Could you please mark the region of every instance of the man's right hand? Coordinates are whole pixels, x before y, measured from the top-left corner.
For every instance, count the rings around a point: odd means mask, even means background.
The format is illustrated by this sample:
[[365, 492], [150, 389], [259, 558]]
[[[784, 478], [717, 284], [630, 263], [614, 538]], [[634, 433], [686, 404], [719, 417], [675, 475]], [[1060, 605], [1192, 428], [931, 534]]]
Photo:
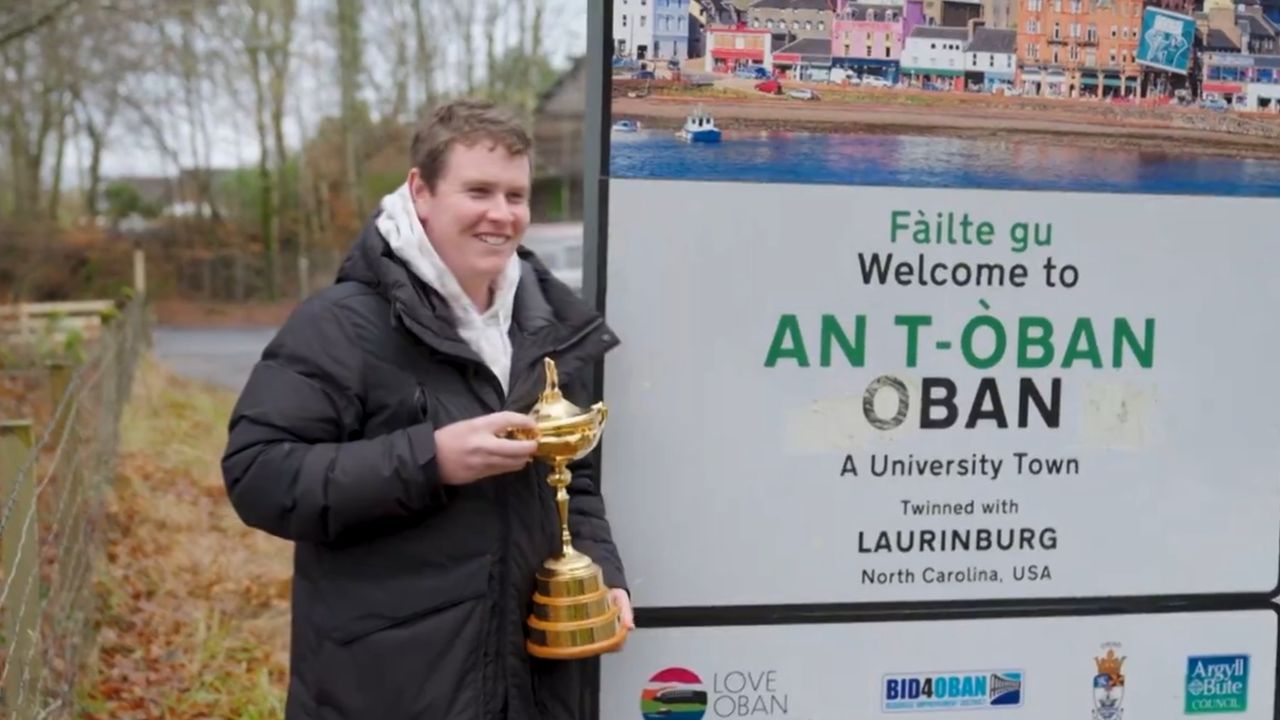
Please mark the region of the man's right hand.
[[448, 485], [465, 485], [486, 477], [521, 470], [532, 458], [538, 444], [532, 440], [515, 440], [504, 437], [511, 429], [531, 429], [535, 427], [533, 420], [526, 415], [512, 412], [499, 412], [453, 423], [434, 431], [437, 467], [442, 482]]

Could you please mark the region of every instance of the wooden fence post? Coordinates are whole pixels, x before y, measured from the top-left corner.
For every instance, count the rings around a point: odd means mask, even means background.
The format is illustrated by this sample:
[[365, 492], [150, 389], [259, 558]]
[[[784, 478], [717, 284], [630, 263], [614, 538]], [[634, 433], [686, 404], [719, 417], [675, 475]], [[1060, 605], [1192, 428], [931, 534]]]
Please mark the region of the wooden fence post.
[[145, 251], [139, 246], [135, 246], [133, 253], [133, 285], [136, 295], [140, 297], [145, 295], [147, 291], [146, 282], [146, 262]]
[[66, 415], [59, 416], [58, 410], [64, 399], [71, 375], [71, 365], [64, 361], [55, 360], [46, 363], [51, 410], [52, 414], [50, 420], [54, 423], [50, 441], [53, 447], [57, 447], [63, 435], [66, 431]]
[[[18, 474], [32, 452], [33, 438], [31, 421], [0, 421], [0, 499], [6, 501], [16, 491], [15, 501], [0, 536], [0, 560], [3, 564], [5, 582], [10, 585], [6, 606], [0, 609], [4, 614], [3, 631], [4, 647], [11, 649], [7, 659], [7, 672], [4, 690], [6, 717], [19, 720], [35, 717], [39, 706], [39, 675], [24, 666], [28, 658], [38, 665], [35, 645], [38, 641], [40, 608], [39, 599], [39, 542], [37, 532], [35, 467], [30, 468], [30, 476], [23, 480]], [[35, 688], [28, 691], [23, 689], [24, 681]]]

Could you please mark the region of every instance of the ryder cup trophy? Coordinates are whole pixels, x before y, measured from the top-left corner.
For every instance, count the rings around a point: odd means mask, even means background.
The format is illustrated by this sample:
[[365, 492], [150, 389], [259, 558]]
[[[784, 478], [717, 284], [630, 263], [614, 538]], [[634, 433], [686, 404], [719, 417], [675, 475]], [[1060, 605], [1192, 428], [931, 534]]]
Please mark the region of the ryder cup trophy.
[[545, 362], [546, 384], [539, 401], [530, 412], [537, 428], [530, 431], [513, 430], [515, 438], [537, 440], [536, 457], [552, 467], [547, 481], [555, 490], [561, 533], [561, 551], [546, 561], [537, 573], [532, 613], [527, 620], [528, 635], [526, 646], [530, 655], [552, 659], [575, 659], [599, 655], [618, 649], [625, 638], [625, 630], [620, 621], [619, 608], [611, 603], [601, 568], [588, 557], [573, 548], [568, 522], [570, 474], [568, 464], [589, 454], [597, 445], [606, 420], [607, 408], [601, 401], [584, 410], [567, 401], [561, 392], [555, 363], [548, 357]]

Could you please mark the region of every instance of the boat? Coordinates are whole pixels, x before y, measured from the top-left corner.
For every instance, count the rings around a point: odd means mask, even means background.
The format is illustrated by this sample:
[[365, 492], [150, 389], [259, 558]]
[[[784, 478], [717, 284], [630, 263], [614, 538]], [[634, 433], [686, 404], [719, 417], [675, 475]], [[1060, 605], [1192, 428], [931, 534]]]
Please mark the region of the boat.
[[639, 123], [632, 120], [620, 120], [613, 124], [613, 130], [617, 132], [622, 132], [631, 133], [636, 132], [639, 128]]
[[721, 131], [716, 127], [714, 118], [699, 106], [687, 117], [684, 126], [677, 134], [680, 139], [690, 142], [697, 142], [712, 143], [719, 142], [721, 138]]

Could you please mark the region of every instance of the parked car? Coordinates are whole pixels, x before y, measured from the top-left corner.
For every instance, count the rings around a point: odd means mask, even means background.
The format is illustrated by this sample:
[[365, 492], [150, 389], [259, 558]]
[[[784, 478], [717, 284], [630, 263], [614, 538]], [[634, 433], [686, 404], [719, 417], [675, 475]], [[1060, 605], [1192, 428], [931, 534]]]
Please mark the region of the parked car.
[[760, 92], [773, 95], [781, 95], [783, 91], [782, 83], [774, 78], [757, 83], [753, 88]]
[[861, 85], [865, 87], [886, 88], [893, 87], [892, 83], [882, 77], [870, 75], [867, 75], [862, 78]]
[[1224, 112], [1229, 109], [1227, 102], [1219, 96], [1207, 96], [1202, 99], [1200, 104], [1202, 108], [1218, 112]]
[[582, 293], [583, 273], [584, 226], [577, 222], [556, 222], [552, 223], [537, 223], [529, 225], [522, 243], [538, 254], [555, 276], [567, 284], [576, 293]]
[[811, 89], [807, 88], [796, 88], [787, 92], [787, 95], [795, 99], [801, 100], [814, 101], [821, 99], [819, 94]]
[[762, 66], [758, 65], [753, 65], [740, 68], [733, 74], [737, 77], [744, 79], [767, 79], [771, 76], [768, 70]]

